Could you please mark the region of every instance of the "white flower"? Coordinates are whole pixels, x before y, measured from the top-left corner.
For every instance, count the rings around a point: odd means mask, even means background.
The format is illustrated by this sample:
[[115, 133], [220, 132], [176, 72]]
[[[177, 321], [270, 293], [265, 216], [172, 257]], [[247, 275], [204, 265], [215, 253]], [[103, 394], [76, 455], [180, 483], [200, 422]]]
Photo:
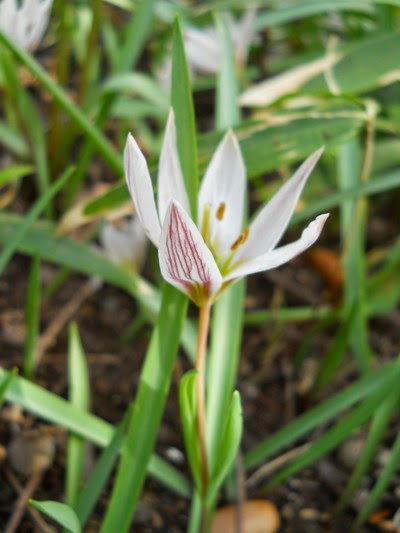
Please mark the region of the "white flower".
[[146, 253], [147, 245], [148, 241], [140, 220], [136, 217], [128, 220], [121, 225], [115, 226], [110, 223], [106, 223], [100, 231], [99, 238], [104, 254], [112, 261], [119, 265], [124, 266], [136, 272], [140, 271], [143, 265]]
[[[186, 57], [189, 69], [192, 76], [196, 73], [211, 75], [216, 75], [220, 72], [221, 52], [220, 37], [217, 30], [211, 26], [200, 29], [192, 26], [188, 26], [184, 28], [183, 33]], [[247, 10], [241, 18], [237, 21], [228, 14], [224, 15], [232, 40], [234, 56], [235, 62], [237, 66], [243, 66], [247, 59], [249, 49], [253, 36], [253, 25], [256, 12], [255, 7]], [[157, 71], [157, 75], [159, 82], [165, 89], [169, 90], [171, 82], [172, 62], [171, 58], [167, 57]]]
[[22, 0], [21, 6], [18, 0], [0, 0], [0, 30], [3, 32], [19, 46], [27, 50], [34, 50], [38, 45], [47, 27], [53, 0]]
[[223, 289], [235, 281], [249, 274], [278, 267], [302, 252], [314, 243], [319, 236], [328, 215], [320, 215], [305, 229], [298, 241], [276, 248], [289, 222], [306, 181], [323, 151], [319, 150], [309, 157], [258, 214], [248, 228], [242, 229], [246, 183], [245, 168], [238, 143], [232, 131], [228, 131], [217, 148], [203, 178], [198, 198], [198, 215], [197, 226], [190, 216], [190, 210], [176, 147], [176, 136], [173, 111], [169, 115], [159, 163], [158, 180], [158, 199], [156, 207], [151, 179], [145, 159], [133, 137], [129, 133], [124, 155], [126, 181], [139, 218], [147, 235], [158, 249], [160, 266], [163, 277], [170, 283], [185, 293], [199, 306], [213, 302]]
[[[212, 27], [207, 27], [201, 30], [193, 27], [186, 27], [184, 31], [185, 50], [189, 66], [195, 71], [207, 74], [217, 74], [220, 69], [221, 54], [220, 49], [220, 38], [216, 29]], [[243, 65], [247, 58], [249, 48], [253, 34], [253, 26], [256, 10], [253, 8], [246, 11], [240, 20], [236, 21], [227, 14], [225, 15], [227, 24], [232, 40], [235, 61], [237, 65]]]

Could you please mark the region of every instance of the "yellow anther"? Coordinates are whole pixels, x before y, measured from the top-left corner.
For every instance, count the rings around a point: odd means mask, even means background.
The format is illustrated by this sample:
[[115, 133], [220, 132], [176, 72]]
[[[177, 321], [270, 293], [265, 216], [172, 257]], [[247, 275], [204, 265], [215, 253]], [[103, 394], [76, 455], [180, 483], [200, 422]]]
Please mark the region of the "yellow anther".
[[231, 246], [231, 250], [234, 251], [236, 251], [239, 246], [243, 244], [246, 240], [248, 236], [249, 232], [249, 230], [247, 227], [246, 229], [242, 231], [242, 232], [236, 240]]
[[206, 243], [208, 243], [210, 235], [209, 236], [210, 228], [210, 223], [209, 225], [210, 219], [210, 206], [208, 203], [204, 208], [203, 220], [202, 225], [201, 231], [203, 238], [204, 239]]
[[227, 205], [223, 202], [221, 202], [218, 207], [216, 213], [216, 218], [221, 221], [223, 218], [225, 212], [226, 206]]

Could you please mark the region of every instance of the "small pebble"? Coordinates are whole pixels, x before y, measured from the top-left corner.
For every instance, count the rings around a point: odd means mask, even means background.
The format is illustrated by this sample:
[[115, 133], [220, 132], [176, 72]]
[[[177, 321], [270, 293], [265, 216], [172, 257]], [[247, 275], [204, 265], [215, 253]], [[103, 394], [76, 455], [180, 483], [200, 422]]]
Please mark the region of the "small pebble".
[[8, 458], [13, 469], [22, 476], [27, 477], [38, 471], [45, 471], [50, 467], [54, 459], [55, 451], [55, 447], [54, 436], [48, 433], [41, 433], [38, 431], [23, 431], [12, 440], [8, 448]]
[[348, 469], [351, 470], [356, 466], [360, 459], [365, 442], [363, 438], [359, 437], [355, 437], [346, 441], [339, 447], [337, 457], [341, 464]]
[[[277, 533], [280, 523], [280, 516], [274, 504], [266, 500], [251, 500], [244, 503], [242, 509], [242, 533]], [[235, 533], [236, 529], [237, 509], [235, 506], [226, 506], [216, 512], [214, 518], [212, 526], [212, 533]]]

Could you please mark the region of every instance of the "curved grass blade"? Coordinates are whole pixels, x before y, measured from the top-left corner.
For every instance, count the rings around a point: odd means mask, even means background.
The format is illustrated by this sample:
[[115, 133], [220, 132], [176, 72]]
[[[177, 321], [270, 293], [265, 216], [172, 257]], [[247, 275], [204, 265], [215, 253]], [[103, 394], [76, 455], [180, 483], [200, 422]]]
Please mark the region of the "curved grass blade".
[[118, 458], [127, 429], [129, 420], [132, 415], [132, 405], [127, 411], [121, 423], [115, 431], [111, 441], [108, 446], [104, 449], [93, 470], [85, 486], [78, 496], [76, 503], [74, 508], [83, 528], [94, 509], [96, 504], [99, 499], [110, 476], [113, 468]]
[[5, 378], [1, 383], [0, 381], [0, 406], [1, 408], [3, 404], [6, 399], [7, 390], [11, 383], [13, 379], [17, 376], [18, 372], [17, 369], [14, 369], [8, 373]]
[[377, 448], [382, 440], [391, 417], [394, 411], [398, 406], [399, 403], [400, 389], [395, 389], [385, 401], [378, 406], [373, 416], [372, 422], [362, 452], [361, 456], [358, 461], [349, 481], [340, 498], [338, 505], [339, 510], [348, 505], [354, 493], [375, 457]]
[[162, 303], [156, 326], [153, 332], [140, 378], [138, 391], [135, 400], [135, 406], [134, 411], [121, 454], [121, 460], [108, 509], [100, 531], [104, 533], [124, 532], [128, 530], [144, 481], [148, 464], [156, 438], [164, 406], [168, 392], [171, 377], [187, 307], [187, 298], [170, 286], [165, 284], [162, 291]]
[[74, 510], [68, 505], [59, 502], [49, 501], [41, 501], [29, 500], [30, 505], [61, 525], [70, 533], [81, 533], [81, 526]]
[[306, 413], [300, 416], [286, 427], [279, 431], [252, 450], [245, 455], [245, 467], [250, 468], [264, 461], [272, 455], [284, 447], [292, 444], [298, 439], [304, 436], [320, 425], [329, 421], [335, 416], [345, 409], [349, 408], [357, 402], [373, 394], [387, 390], [395, 386], [400, 378], [400, 362], [396, 361], [388, 364], [378, 372], [361, 378], [355, 383]]
[[[7, 384], [5, 395], [5, 400], [18, 405], [27, 411], [49, 422], [63, 427], [84, 439], [104, 448], [108, 446], [114, 435], [114, 428], [103, 420], [89, 413], [84, 412], [71, 405], [68, 401], [16, 375], [9, 383], [11, 373], [0, 368], [0, 391]], [[184, 497], [188, 497], [190, 492], [186, 481], [181, 474], [158, 457], [152, 454], [148, 467], [149, 474], [156, 479]]]
[[41, 84], [51, 95], [54, 99], [64, 110], [75, 123], [90, 139], [93, 144], [105, 160], [116, 173], [122, 176], [123, 172], [122, 159], [102, 133], [86, 116], [84, 112], [78, 107], [74, 103], [63, 90], [43, 69], [33, 56], [18, 46], [2, 32], [0, 32], [0, 43], [12, 52], [18, 59], [38, 80]]
[[[33, 171], [33, 167], [29, 165], [12, 165], [14, 166], [4, 169], [0, 170], [0, 185], [4, 185], [24, 177], [32, 173]], [[1, 143], [1, 137], [0, 140]]]
[[176, 130], [178, 150], [186, 189], [191, 209], [191, 216], [195, 221], [197, 216], [198, 169], [197, 144], [194, 110], [188, 69], [185, 52], [181, 26], [179, 18], [176, 17], [173, 29], [172, 62], [172, 79], [171, 102], [175, 115]]
[[35, 255], [32, 259], [30, 272], [28, 282], [28, 286], [25, 311], [26, 323], [26, 335], [24, 348], [23, 365], [23, 373], [26, 378], [32, 379], [36, 363], [36, 349], [39, 330], [40, 314], [40, 301], [41, 293], [40, 270], [40, 258]]
[[378, 503], [393, 477], [398, 469], [400, 461], [400, 435], [398, 435], [392, 448], [390, 456], [388, 461], [384, 468], [369, 497], [364, 504], [361, 512], [357, 518], [355, 526], [358, 526], [362, 524]]
[[[71, 405], [84, 412], [89, 410], [89, 399], [90, 395], [88, 370], [83, 349], [76, 324], [72, 323], [69, 329], [68, 368], [69, 398]], [[76, 504], [78, 494], [81, 487], [84, 463], [85, 443], [82, 438], [74, 434], [69, 434], [67, 445], [67, 458], [65, 488], [65, 499], [67, 504], [74, 508]]]
[[18, 247], [25, 234], [46, 207], [51, 199], [59, 192], [71, 176], [74, 170], [72, 166], [62, 174], [52, 186], [48, 188], [36, 202], [29, 212], [25, 216], [21, 224], [13, 236], [13, 239], [7, 242], [0, 256], [0, 275], [3, 271], [11, 257]]
[[391, 390], [386, 387], [380, 389], [363, 401], [360, 405], [355, 408], [345, 417], [321, 437], [311, 444], [309, 448], [297, 459], [278, 473], [266, 484], [269, 488], [275, 486], [314, 462], [321, 457], [336, 447], [353, 433], [357, 429], [363, 425], [367, 420], [373, 416], [374, 409], [378, 404], [386, 399]]

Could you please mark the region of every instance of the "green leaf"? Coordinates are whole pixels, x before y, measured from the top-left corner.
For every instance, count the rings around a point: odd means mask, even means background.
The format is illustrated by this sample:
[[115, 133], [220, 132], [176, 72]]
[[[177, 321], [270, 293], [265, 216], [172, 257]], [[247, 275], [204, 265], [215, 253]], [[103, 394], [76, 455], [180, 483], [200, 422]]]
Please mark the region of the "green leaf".
[[370, 465], [376, 456], [377, 449], [384, 438], [387, 427], [393, 412], [397, 409], [400, 395], [400, 389], [396, 389], [391, 392], [388, 398], [379, 405], [374, 413], [371, 425], [369, 429], [368, 435], [359, 458], [350, 479], [341, 495], [338, 505], [339, 510], [349, 503], [355, 491], [361, 482], [362, 478], [367, 472]]
[[195, 120], [189, 73], [186, 58], [181, 27], [179, 18], [176, 18], [174, 24], [172, 52], [172, 77], [171, 100], [175, 115], [178, 151], [181, 164], [186, 189], [191, 209], [192, 218], [196, 221], [197, 212], [198, 173], [197, 164], [197, 146]]
[[243, 425], [243, 419], [241, 402], [239, 393], [236, 390], [233, 394], [231, 403], [226, 417], [225, 426], [219, 444], [219, 449], [216, 457], [214, 469], [211, 473], [209, 484], [207, 489], [206, 500], [211, 505], [215, 500], [218, 490], [232, 466], [239, 449], [242, 435]]
[[351, 435], [354, 431], [362, 426], [368, 419], [372, 417], [376, 406], [386, 398], [391, 391], [387, 388], [381, 388], [368, 397], [359, 405], [352, 409], [350, 413], [339, 421], [320, 438], [313, 442], [306, 451], [289, 465], [283, 469], [268, 482], [268, 487], [274, 486], [308, 466], [333, 449]]
[[80, 108], [72, 101], [62, 87], [56, 83], [34, 58], [33, 56], [18, 46], [8, 37], [4, 33], [0, 32], [0, 43], [10, 50], [18, 59], [33, 75], [74, 122], [87, 136], [113, 170], [122, 176], [123, 172], [122, 159], [100, 130], [96, 127]]
[[30, 505], [58, 523], [65, 528], [71, 533], [81, 533], [82, 529], [76, 514], [72, 508], [65, 504], [59, 502], [49, 501], [43, 501], [41, 502], [33, 500], [29, 500]]
[[163, 110], [167, 113], [169, 106], [169, 101], [166, 95], [165, 91], [163, 91], [154, 79], [147, 75], [136, 72], [123, 72], [110, 77], [106, 81], [102, 87], [102, 91], [106, 93], [110, 92], [125, 93], [137, 95], [150, 102], [155, 106]]
[[162, 291], [162, 303], [156, 326], [153, 332], [140, 377], [134, 411], [123, 448], [122, 455], [106, 516], [101, 529], [101, 533], [123, 533], [128, 530], [142, 489], [148, 464], [155, 442], [169, 387], [187, 307], [187, 298], [170, 286], [165, 284]]
[[[76, 324], [70, 324], [69, 333], [68, 364], [69, 398], [71, 405], [82, 411], [88, 411], [89, 407], [89, 379], [87, 366], [85, 356]], [[68, 435], [67, 450], [67, 462], [65, 488], [65, 495], [66, 503], [72, 507], [75, 507], [79, 491], [81, 487], [84, 464], [85, 450], [85, 443], [83, 439], [73, 434]]]
[[199, 438], [196, 419], [196, 391], [197, 371], [191, 370], [182, 377], [179, 387], [179, 399], [181, 420], [186, 451], [193, 478], [197, 490], [200, 495], [202, 490], [201, 471], [201, 462], [199, 444]]
[[20, 244], [26, 233], [45, 208], [49, 202], [65, 184], [72, 174], [73, 172], [73, 168], [68, 168], [57, 180], [35, 203], [29, 212], [25, 216], [23, 220], [13, 236], [13, 239], [8, 241], [4, 247], [0, 256], [0, 273], [3, 271], [13, 254]]
[[240, 347], [243, 325], [243, 314], [245, 290], [245, 281], [240, 281], [223, 293], [214, 306], [211, 330], [211, 339], [207, 365], [207, 447], [209, 464], [211, 471], [215, 468], [217, 459], [217, 451], [220, 445], [221, 431], [226, 419], [226, 415], [232, 398], [232, 392], [237, 379], [237, 371], [240, 354]]
[[17, 369], [13, 369], [12, 371], [8, 373], [4, 380], [0, 383], [0, 407], [1, 407], [6, 399], [7, 390], [11, 384], [13, 379], [14, 379], [18, 372]]
[[398, 435], [391, 450], [389, 458], [370, 494], [366, 502], [364, 502], [362, 510], [356, 520], [356, 525], [359, 525], [364, 522], [382, 497], [383, 495], [397, 471], [400, 461], [400, 435]]
[[29, 149], [28, 145], [22, 136], [21, 136], [2, 121], [0, 121], [0, 143], [8, 150], [12, 152], [19, 157], [27, 157], [29, 153]]
[[121, 423], [114, 433], [113, 437], [108, 446], [104, 449], [93, 470], [84, 488], [78, 496], [75, 506], [75, 510], [83, 528], [89, 518], [96, 504], [100, 497], [111, 474], [120, 452], [130, 417], [132, 416], [132, 407], [129, 407]]
[[[137, 62], [152, 28], [154, 9], [156, 2], [155, 0], [146, 0], [135, 6], [135, 12], [131, 14], [131, 18], [124, 30], [124, 42], [119, 48], [120, 57], [117, 63], [118, 67], [118, 71], [133, 70]], [[132, 9], [132, 2], [129, 2], [129, 8]]]
[[[243, 155], [248, 177], [254, 177], [277, 168], [301, 161], [307, 157], [314, 151], [322, 146], [328, 147], [340, 144], [356, 136], [365, 123], [365, 112], [358, 106], [342, 101], [329, 101], [305, 110], [297, 110], [291, 114], [279, 114], [264, 121], [244, 121], [233, 129], [238, 138]], [[221, 133], [212, 133], [201, 136], [199, 143], [199, 156], [202, 169], [211, 156], [221, 138]]]
[[343, 320], [341, 325], [334, 338], [330, 346], [324, 355], [323, 360], [316, 379], [316, 391], [321, 389], [330, 383], [344, 355], [349, 342], [350, 335], [358, 312], [358, 307], [354, 306]]
[[233, 51], [234, 49], [230, 32], [226, 21], [222, 13], [215, 16], [220, 44], [221, 56], [221, 64], [217, 80], [216, 97], [216, 129], [223, 130], [234, 126], [240, 122], [240, 111], [238, 105], [238, 86], [236, 74], [236, 69]]
[[[114, 434], [114, 428], [102, 419], [76, 408], [64, 399], [16, 375], [10, 382], [10, 374], [0, 367], [0, 391], [7, 384], [5, 395], [6, 401], [16, 404], [36, 416], [56, 425], [61, 426], [81, 437], [101, 447], [108, 446]], [[148, 471], [152, 476], [184, 497], [188, 497], [189, 493], [187, 482], [176, 470], [153, 454], [148, 465]]]
[[[358, 11], [373, 14], [373, 1], [363, 0], [309, 0], [305, 1], [297, 1], [291, 5], [276, 8], [260, 13], [256, 20], [255, 26], [258, 31], [264, 28], [269, 27], [277, 26], [316, 15], [328, 13], [332, 11], [336, 12], [345, 11]], [[238, 3], [237, 1], [233, 0], [233, 3]], [[266, 4], [271, 2], [263, 2]]]
[[33, 172], [33, 167], [28, 165], [14, 165], [8, 168], [0, 170], [0, 185], [4, 185], [10, 182], [18, 180], [20, 178], [30, 174]]
[[[368, 326], [366, 312], [366, 273], [365, 242], [367, 207], [365, 196], [352, 200], [344, 200], [341, 204], [341, 227], [343, 250], [343, 263], [345, 271], [345, 287], [344, 295], [349, 317], [352, 312], [356, 313], [354, 317], [352, 330], [350, 334], [351, 343], [357, 363], [362, 371], [367, 371], [371, 363], [372, 355], [368, 340]], [[338, 162], [338, 175], [339, 189], [345, 191], [358, 185], [361, 181], [361, 175], [362, 171], [360, 162], [361, 156], [359, 142], [354, 139], [340, 146]]]
[[38, 256], [34, 256], [31, 263], [31, 267], [28, 282], [28, 287], [25, 312], [26, 324], [27, 328], [25, 341], [23, 363], [23, 372], [25, 377], [32, 379], [35, 367], [37, 363], [36, 358], [36, 352], [39, 329], [40, 317], [41, 282], [40, 279], [40, 259]]
[[396, 361], [388, 364], [378, 372], [371, 374], [360, 379], [355, 383], [299, 417], [287, 426], [270, 437], [246, 454], [245, 461], [246, 468], [250, 468], [264, 461], [273, 454], [277, 452], [286, 446], [292, 445], [298, 439], [304, 436], [317, 427], [330, 420], [344, 410], [349, 408], [357, 402], [373, 394], [388, 390], [395, 386], [400, 378], [400, 362]]
[[[331, 69], [331, 75], [339, 94], [355, 94], [368, 91], [395, 81], [398, 77], [398, 59], [400, 52], [400, 35], [397, 31], [372, 36], [352, 44], [345, 49], [342, 56]], [[304, 85], [302, 91], [307, 92], [318, 92], [322, 90], [329, 90], [325, 75], [321, 74]]]

